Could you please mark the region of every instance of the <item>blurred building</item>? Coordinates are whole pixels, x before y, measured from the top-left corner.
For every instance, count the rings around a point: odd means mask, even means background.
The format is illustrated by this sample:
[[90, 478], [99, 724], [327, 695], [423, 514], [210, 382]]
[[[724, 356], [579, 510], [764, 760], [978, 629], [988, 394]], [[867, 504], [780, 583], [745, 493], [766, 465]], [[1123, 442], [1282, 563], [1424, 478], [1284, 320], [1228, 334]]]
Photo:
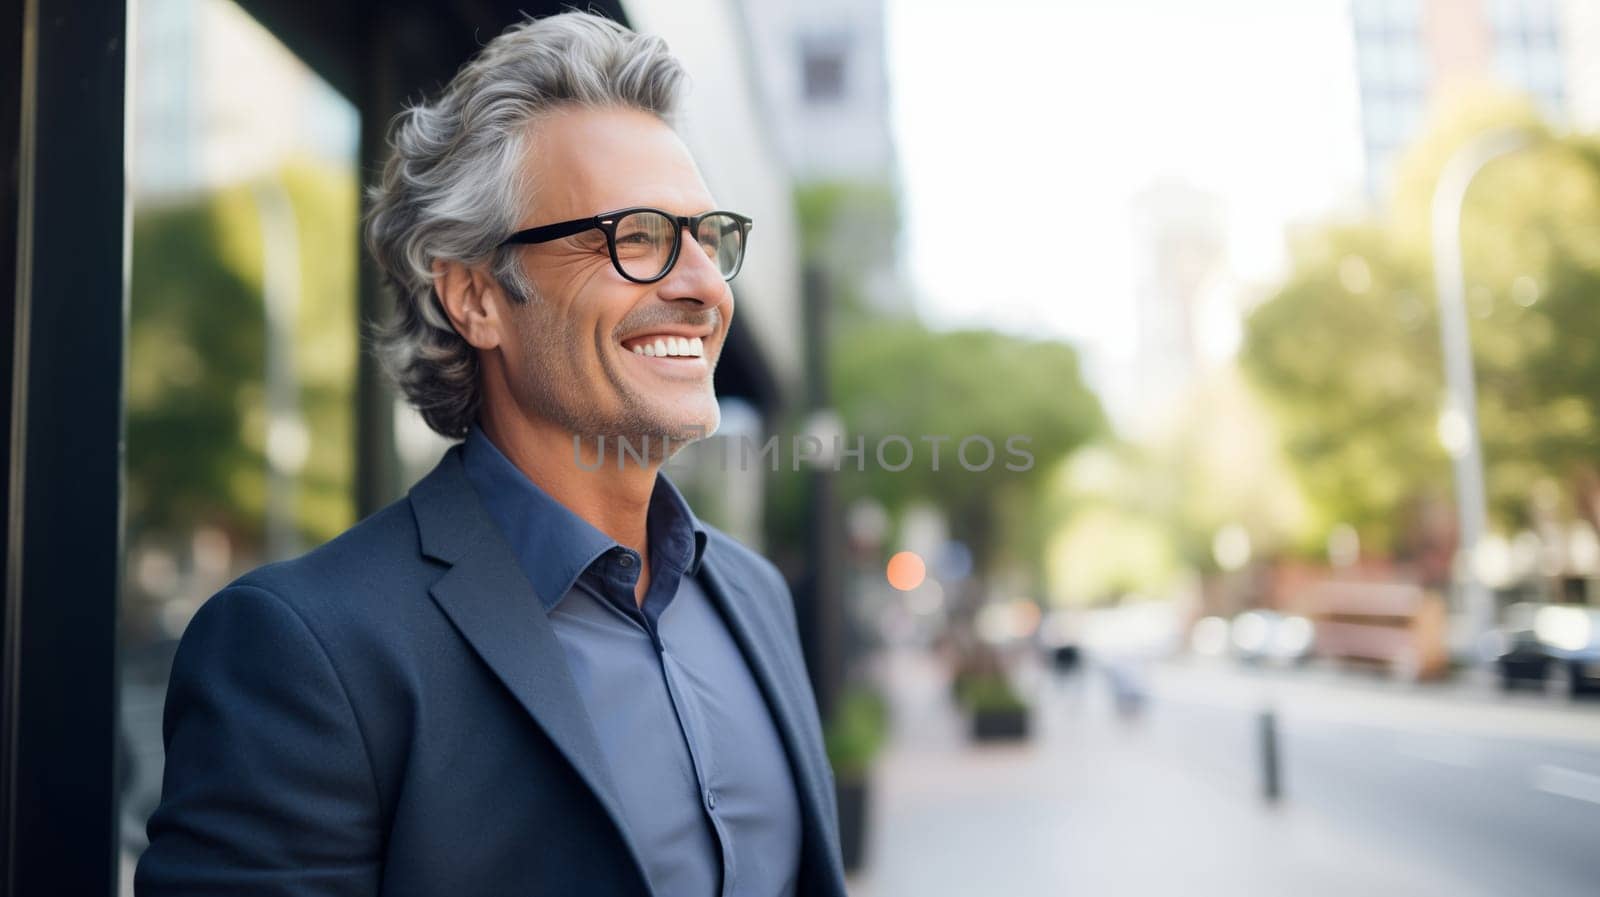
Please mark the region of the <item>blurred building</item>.
[[1441, 96], [1489, 84], [1511, 89], [1531, 97], [1547, 118], [1561, 126], [1594, 127], [1600, 123], [1600, 6], [1589, 0], [1352, 0], [1350, 9], [1361, 110], [1362, 142], [1369, 199], [1378, 199], [1386, 192], [1396, 157], [1422, 129], [1431, 108]]
[[1132, 211], [1137, 334], [1137, 394], [1130, 406], [1108, 403], [1121, 418], [1118, 422], [1138, 430], [1158, 422], [1195, 382], [1207, 363], [1207, 332], [1218, 309], [1217, 292], [1227, 281], [1228, 267], [1224, 206], [1218, 197], [1179, 179], [1158, 179], [1134, 198]]
[[897, 223], [899, 165], [891, 128], [886, 33], [886, 4], [881, 0], [815, 0], [735, 0], [748, 26], [751, 68], [784, 160], [798, 188], [846, 184], [856, 192], [845, 200], [827, 244], [814, 253], [829, 259], [832, 279], [853, 281], [874, 310], [888, 314], [910, 314], [913, 302], [901, 265]]
[[1570, 123], [1577, 130], [1588, 132], [1600, 131], [1600, 4], [1589, 0], [1564, 0], [1562, 25], [1568, 86]]
[[339, 165], [353, 164], [358, 149], [359, 117], [355, 107], [234, 3], [217, 0], [141, 0], [136, 17], [132, 105], [131, 189], [137, 201], [149, 202], [242, 181], [268, 173], [293, 155], [307, 155]]
[[800, 179], [893, 180], [896, 176], [896, 158], [889, 122], [889, 97], [884, 0], [738, 0], [749, 26], [753, 63], [762, 82], [763, 94], [790, 169]]

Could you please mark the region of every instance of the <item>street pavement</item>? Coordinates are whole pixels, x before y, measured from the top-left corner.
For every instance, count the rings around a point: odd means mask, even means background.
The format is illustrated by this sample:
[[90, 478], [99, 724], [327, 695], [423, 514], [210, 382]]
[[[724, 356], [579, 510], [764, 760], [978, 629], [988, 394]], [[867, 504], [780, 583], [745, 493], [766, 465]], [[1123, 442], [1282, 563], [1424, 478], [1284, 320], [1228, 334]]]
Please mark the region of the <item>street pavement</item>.
[[[1254, 673], [1227, 666], [1186, 663], [1151, 664], [1132, 672], [1149, 695], [1138, 716], [1118, 715], [1102, 670], [1088, 669], [1061, 681], [1035, 670], [1023, 680], [1036, 701], [1035, 735], [1022, 745], [981, 747], [969, 744], [938, 665], [925, 655], [902, 651], [887, 656], [880, 670], [895, 709], [895, 736], [877, 765], [867, 866], [851, 882], [854, 897], [941, 897], [945, 895], [1344, 895], [1592, 897], [1600, 892], [1600, 706], [1570, 705], [1538, 694], [1504, 697], [1471, 678], [1459, 685], [1405, 686], [1348, 674], [1317, 671]], [[1259, 714], [1266, 705], [1275, 708], [1282, 764], [1282, 799], [1272, 804], [1261, 797]]]
[[[926, 654], [900, 650], [885, 657], [879, 671], [894, 705], [895, 735], [877, 766], [866, 868], [851, 881], [853, 897], [1028, 897], [1032, 895], [1229, 895], [1464, 897], [1600, 895], [1600, 700], [1578, 705], [1536, 692], [1506, 696], [1472, 676], [1453, 683], [1409, 686], [1338, 670], [1251, 672], [1228, 664], [1150, 663], [1123, 671], [1148, 694], [1137, 717], [1117, 714], [1104, 670], [1090, 668], [1062, 680], [1028, 667], [1020, 678], [1036, 705], [1034, 737], [1021, 745], [976, 747], [969, 742], [939, 665]], [[159, 689], [129, 686], [123, 709], [135, 761], [125, 845], [123, 894], [131, 893], [132, 862], [142, 844], [142, 820], [159, 788]], [[1257, 715], [1270, 705], [1279, 721], [1283, 796], [1275, 806], [1262, 800]]]

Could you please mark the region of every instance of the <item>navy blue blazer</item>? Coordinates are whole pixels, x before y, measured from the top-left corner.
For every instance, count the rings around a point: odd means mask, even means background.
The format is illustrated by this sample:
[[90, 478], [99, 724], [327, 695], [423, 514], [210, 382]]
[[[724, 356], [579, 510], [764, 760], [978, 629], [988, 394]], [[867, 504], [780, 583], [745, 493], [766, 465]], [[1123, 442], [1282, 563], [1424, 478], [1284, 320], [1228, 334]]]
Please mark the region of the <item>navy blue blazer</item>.
[[[141, 897], [180, 895], [377, 895], [429, 897], [645, 895], [651, 891], [624, 826], [617, 794], [559, 644], [527, 579], [465, 477], [457, 446], [403, 498], [306, 556], [251, 571], [208, 601], [192, 620], [176, 654], [165, 709], [166, 770], [161, 802], [148, 824], [150, 845], [138, 864], [134, 890]], [[844, 897], [834, 790], [786, 584], [770, 563], [713, 528], [704, 556], [702, 580], [750, 664], [787, 751], [803, 815], [799, 895]]]

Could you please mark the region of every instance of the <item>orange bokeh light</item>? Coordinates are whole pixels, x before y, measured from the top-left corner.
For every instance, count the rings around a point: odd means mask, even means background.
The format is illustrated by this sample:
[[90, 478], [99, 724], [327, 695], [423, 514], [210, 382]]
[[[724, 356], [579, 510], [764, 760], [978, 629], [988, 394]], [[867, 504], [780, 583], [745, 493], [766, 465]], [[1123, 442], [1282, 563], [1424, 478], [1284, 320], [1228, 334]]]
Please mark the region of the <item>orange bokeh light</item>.
[[913, 551], [901, 551], [892, 556], [887, 565], [887, 580], [893, 588], [903, 591], [909, 591], [919, 586], [925, 580], [926, 568], [923, 559]]

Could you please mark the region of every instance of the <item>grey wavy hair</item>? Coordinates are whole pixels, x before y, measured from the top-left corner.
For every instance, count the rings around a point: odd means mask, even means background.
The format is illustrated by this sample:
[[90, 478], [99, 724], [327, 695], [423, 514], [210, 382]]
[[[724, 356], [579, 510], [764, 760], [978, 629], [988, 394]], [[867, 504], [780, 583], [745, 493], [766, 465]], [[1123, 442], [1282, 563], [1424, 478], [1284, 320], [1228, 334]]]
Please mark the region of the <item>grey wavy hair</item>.
[[561, 107], [637, 108], [671, 122], [685, 81], [685, 72], [660, 37], [637, 34], [610, 20], [589, 13], [569, 12], [515, 24], [490, 42], [456, 74], [436, 99], [409, 106], [394, 117], [389, 130], [391, 153], [378, 183], [368, 189], [367, 246], [397, 302], [392, 319], [369, 328], [378, 362], [431, 428], [447, 438], [464, 438], [482, 403], [477, 351], [454, 330], [434, 292], [433, 262], [444, 258], [473, 266], [487, 263], [497, 281], [517, 303], [535, 295], [523, 273], [515, 247], [497, 248], [519, 221], [532, 188], [524, 170], [530, 128], [540, 116]]

